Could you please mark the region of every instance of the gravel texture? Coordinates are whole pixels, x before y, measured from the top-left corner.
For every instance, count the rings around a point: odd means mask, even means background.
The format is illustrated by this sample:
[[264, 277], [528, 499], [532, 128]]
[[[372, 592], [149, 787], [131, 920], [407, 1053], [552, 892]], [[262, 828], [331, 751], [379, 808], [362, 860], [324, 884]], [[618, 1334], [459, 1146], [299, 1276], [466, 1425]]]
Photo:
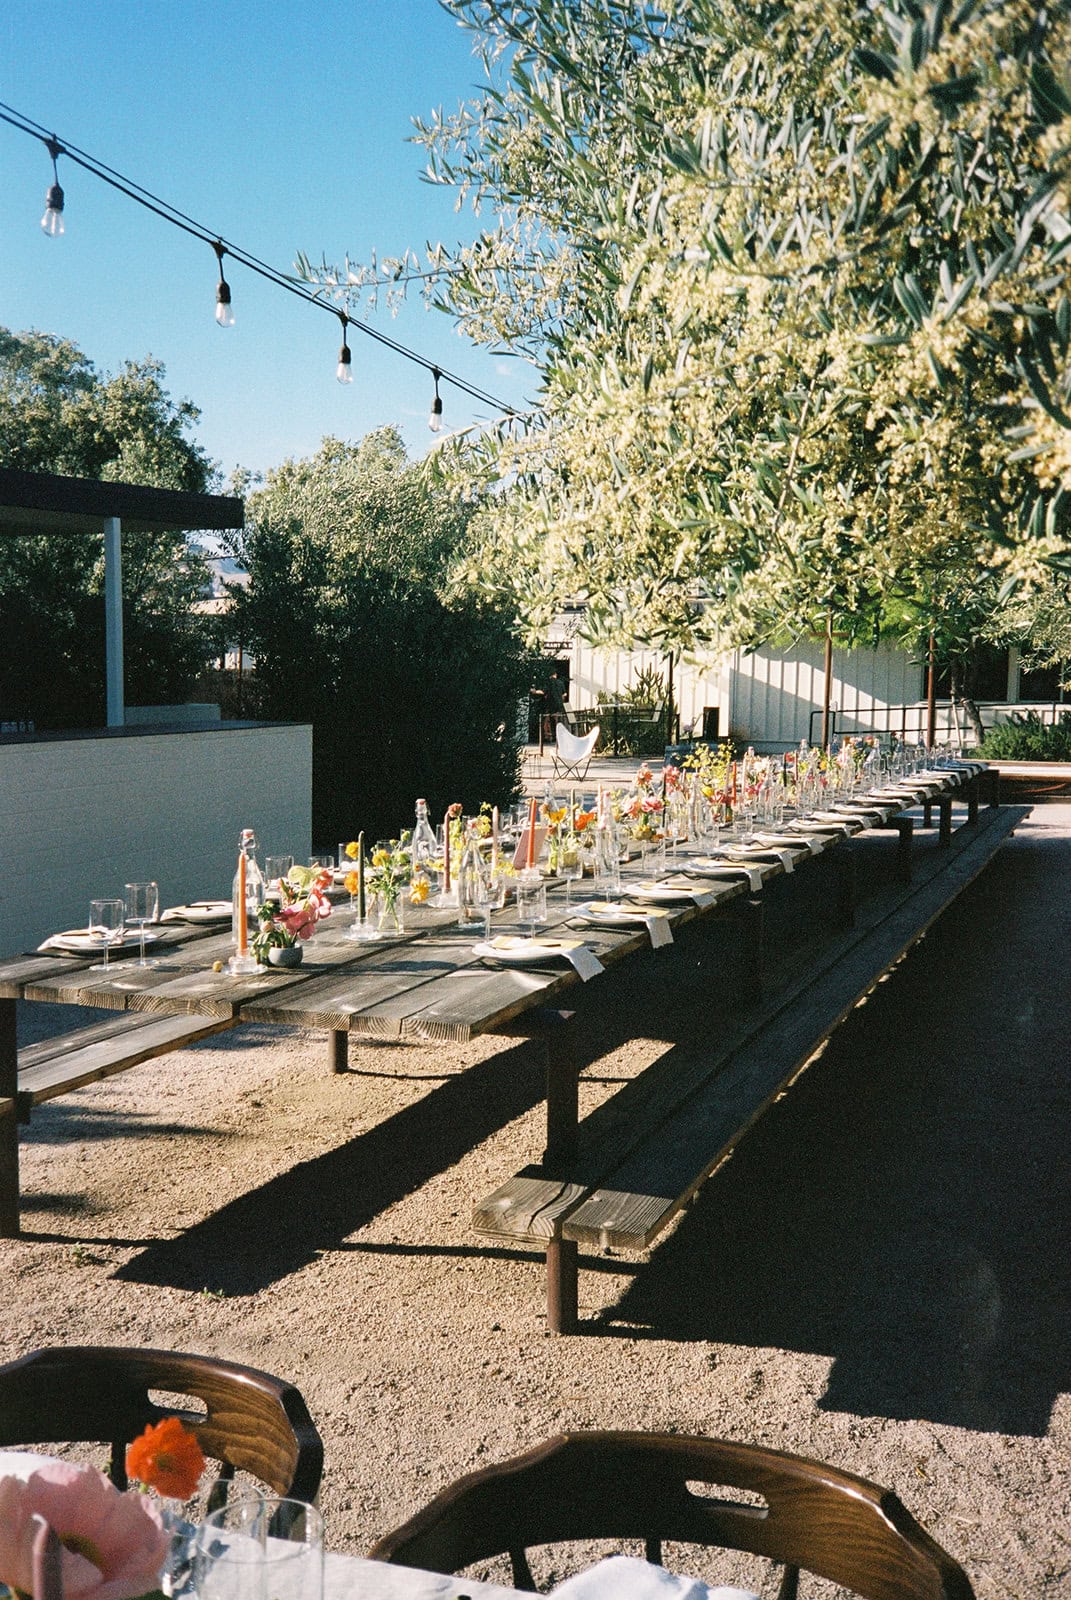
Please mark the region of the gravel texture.
[[[544, 1331], [542, 1260], [474, 1235], [468, 1222], [474, 1201], [539, 1151], [541, 1072], [532, 1047], [502, 1039], [458, 1047], [351, 1046], [349, 1073], [328, 1074], [324, 1036], [245, 1027], [40, 1108], [23, 1143], [24, 1238], [0, 1242], [2, 1355], [7, 1359], [51, 1342], [143, 1344], [215, 1353], [291, 1378], [302, 1390], [326, 1443], [323, 1507], [333, 1548], [360, 1553], [452, 1478], [566, 1428], [625, 1427], [745, 1438], [834, 1462], [889, 1486], [968, 1570], [979, 1596], [1045, 1600], [1071, 1591], [1071, 1429], [1067, 1002], [1071, 805], [1040, 806], [990, 869], [840, 1031], [828, 1049], [712, 1179], [693, 1208], [645, 1257], [583, 1257], [580, 1335], [556, 1339]], [[621, 991], [582, 1090], [588, 1107], [671, 1045], [660, 1013], [635, 984]], [[25, 1007], [26, 1037], [73, 1024], [69, 1010]], [[759, 1581], [747, 1563], [720, 1560], [721, 1581]]]

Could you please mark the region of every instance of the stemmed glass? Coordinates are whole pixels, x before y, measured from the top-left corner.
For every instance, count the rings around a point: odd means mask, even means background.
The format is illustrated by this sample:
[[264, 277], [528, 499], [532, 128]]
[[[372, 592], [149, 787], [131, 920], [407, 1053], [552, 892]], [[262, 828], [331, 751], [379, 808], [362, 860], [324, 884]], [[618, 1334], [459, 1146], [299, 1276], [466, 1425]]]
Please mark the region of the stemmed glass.
[[103, 962], [94, 965], [90, 970], [107, 972], [109, 968], [109, 951], [111, 946], [121, 943], [124, 935], [125, 907], [124, 900], [117, 898], [107, 898], [90, 901], [88, 936], [93, 942], [101, 946], [103, 953]]
[[584, 853], [575, 837], [563, 843], [559, 851], [557, 875], [566, 882], [566, 899], [567, 905], [571, 904], [572, 888], [573, 884], [582, 880], [584, 872]]
[[159, 890], [156, 881], [136, 883], [127, 883], [124, 887], [126, 899], [126, 921], [137, 926], [139, 930], [139, 952], [138, 967], [145, 968], [152, 965], [145, 957], [145, 925], [159, 921]]

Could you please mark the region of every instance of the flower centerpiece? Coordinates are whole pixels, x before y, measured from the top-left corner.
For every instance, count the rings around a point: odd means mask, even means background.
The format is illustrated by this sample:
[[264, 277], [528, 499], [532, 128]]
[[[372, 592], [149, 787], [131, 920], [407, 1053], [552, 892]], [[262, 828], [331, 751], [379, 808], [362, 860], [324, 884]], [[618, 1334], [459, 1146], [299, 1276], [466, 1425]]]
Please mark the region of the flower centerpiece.
[[411, 830], [404, 830], [399, 838], [377, 844], [372, 853], [367, 878], [368, 891], [379, 898], [381, 929], [391, 923], [396, 930], [401, 930], [402, 922], [401, 899], [403, 890], [410, 884], [412, 876], [412, 860], [409, 845]]
[[306, 941], [313, 935], [319, 922], [331, 913], [331, 904], [326, 894], [333, 881], [332, 871], [320, 868], [293, 866], [261, 904], [257, 911], [258, 929], [252, 944], [253, 953], [263, 966], [272, 961], [271, 951], [300, 950], [299, 941]]
[[34, 1470], [26, 1477], [0, 1476], [0, 1591], [30, 1600], [62, 1600], [63, 1595], [82, 1600], [136, 1600], [143, 1596], [159, 1597], [170, 1568], [173, 1520], [167, 1507], [149, 1497], [151, 1491], [168, 1498], [188, 1499], [196, 1490], [205, 1462], [197, 1438], [176, 1417], [167, 1417], [132, 1443], [127, 1452], [126, 1468], [135, 1488], [122, 1492], [96, 1467], [56, 1461]]

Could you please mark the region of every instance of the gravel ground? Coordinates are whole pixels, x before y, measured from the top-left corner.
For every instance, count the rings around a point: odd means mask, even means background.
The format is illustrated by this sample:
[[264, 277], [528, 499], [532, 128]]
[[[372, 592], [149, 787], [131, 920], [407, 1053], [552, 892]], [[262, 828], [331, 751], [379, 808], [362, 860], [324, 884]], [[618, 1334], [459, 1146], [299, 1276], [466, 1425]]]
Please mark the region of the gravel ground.
[[[586, 1256], [581, 1277], [582, 1334], [558, 1339], [545, 1333], [541, 1259], [472, 1234], [472, 1204], [539, 1150], [540, 1074], [531, 1049], [504, 1039], [457, 1047], [351, 1046], [351, 1071], [328, 1075], [324, 1036], [245, 1027], [40, 1108], [23, 1143], [24, 1238], [0, 1243], [3, 1357], [60, 1341], [144, 1344], [216, 1353], [291, 1378], [302, 1390], [326, 1443], [324, 1507], [332, 1547], [359, 1553], [455, 1476], [567, 1428], [625, 1427], [745, 1438], [828, 1460], [889, 1485], [968, 1570], [980, 1599], [1065, 1597], [1071, 1587], [1071, 1431], [1067, 1005], [1071, 805], [1040, 806], [984, 876], [844, 1026], [823, 1056], [758, 1126], [674, 1230], [644, 1257]], [[622, 989], [600, 1057], [583, 1082], [587, 1107], [670, 1046], [645, 996]], [[69, 1011], [26, 1006], [26, 1037], [73, 1024]], [[754, 1568], [721, 1558], [721, 1581], [756, 1581]]]

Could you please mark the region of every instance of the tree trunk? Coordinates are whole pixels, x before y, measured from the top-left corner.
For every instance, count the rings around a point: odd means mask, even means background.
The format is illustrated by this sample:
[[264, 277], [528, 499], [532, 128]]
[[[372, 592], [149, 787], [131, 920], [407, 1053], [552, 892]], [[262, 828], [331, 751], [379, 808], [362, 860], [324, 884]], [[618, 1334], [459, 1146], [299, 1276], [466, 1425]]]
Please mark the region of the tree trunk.
[[984, 741], [985, 729], [977, 703], [968, 691], [969, 685], [964, 682], [965, 677], [960, 660], [954, 656], [950, 661], [950, 691], [953, 698], [964, 714], [971, 728], [975, 743], [979, 745]]

